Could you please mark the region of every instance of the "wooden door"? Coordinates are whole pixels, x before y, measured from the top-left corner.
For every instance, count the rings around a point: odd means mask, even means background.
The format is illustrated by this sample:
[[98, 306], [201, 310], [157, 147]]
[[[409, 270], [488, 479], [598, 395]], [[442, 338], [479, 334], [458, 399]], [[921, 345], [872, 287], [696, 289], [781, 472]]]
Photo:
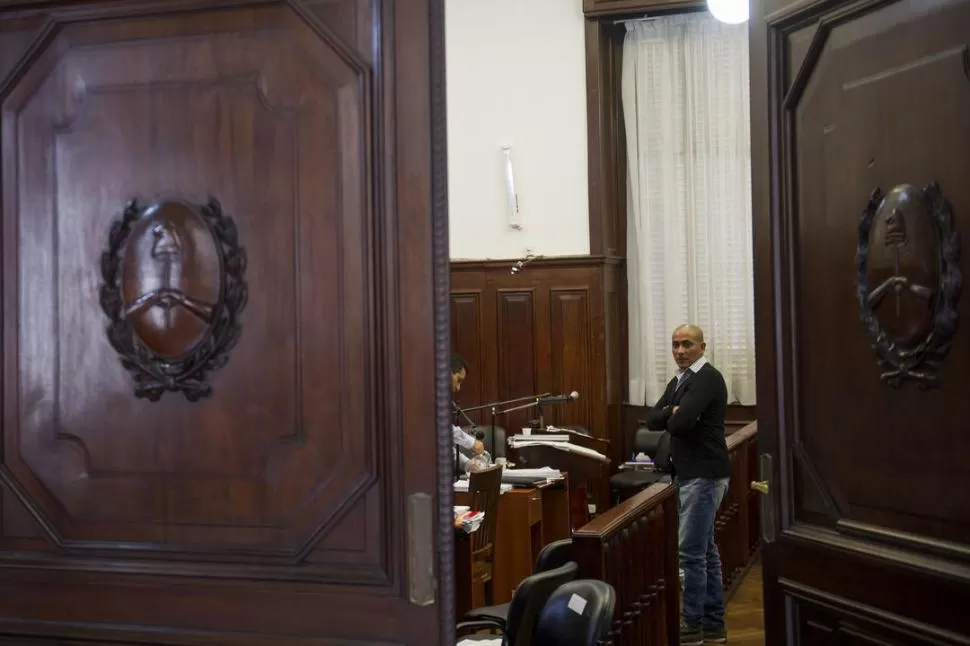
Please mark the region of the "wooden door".
[[750, 27], [751, 39], [759, 438], [767, 469], [765, 573], [767, 644], [970, 644], [970, 436], [970, 298], [959, 293], [969, 265], [961, 243], [970, 233], [970, 40], [970, 2], [965, 0], [821, 1], [754, 0]]
[[434, 570], [449, 584], [452, 553], [450, 495], [438, 496], [438, 475], [451, 472], [447, 433], [439, 461], [435, 427], [446, 430], [448, 407], [447, 344], [435, 340], [447, 332], [447, 241], [443, 181], [442, 2], [438, 0], [193, 1], [189, 0], [6, 1], [0, 2], [0, 199], [2, 234], [2, 459], [0, 466], [0, 642], [156, 644], [435, 644], [453, 634], [449, 593], [436, 602]]

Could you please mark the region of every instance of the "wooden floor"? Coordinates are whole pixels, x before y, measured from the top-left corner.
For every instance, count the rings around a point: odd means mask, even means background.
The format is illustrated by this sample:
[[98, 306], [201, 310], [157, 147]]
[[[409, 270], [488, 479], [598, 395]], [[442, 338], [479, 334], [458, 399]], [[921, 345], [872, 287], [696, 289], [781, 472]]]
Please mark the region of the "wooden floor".
[[728, 605], [726, 611], [726, 618], [728, 633], [728, 644], [736, 646], [764, 646], [764, 626], [762, 584], [762, 569], [760, 558], [750, 569]]

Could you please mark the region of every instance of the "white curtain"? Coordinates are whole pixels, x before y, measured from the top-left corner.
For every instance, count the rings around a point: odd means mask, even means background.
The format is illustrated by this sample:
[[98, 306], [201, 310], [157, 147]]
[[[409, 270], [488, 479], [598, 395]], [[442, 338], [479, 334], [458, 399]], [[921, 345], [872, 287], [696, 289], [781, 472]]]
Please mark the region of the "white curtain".
[[723, 25], [704, 12], [628, 23], [623, 50], [622, 93], [628, 160], [628, 244], [630, 401], [634, 404], [655, 404], [676, 369], [670, 353], [672, 330], [681, 323], [694, 323], [704, 328], [708, 359], [725, 375], [731, 403], [755, 404], [755, 366], [751, 213], [749, 90], [747, 25]]

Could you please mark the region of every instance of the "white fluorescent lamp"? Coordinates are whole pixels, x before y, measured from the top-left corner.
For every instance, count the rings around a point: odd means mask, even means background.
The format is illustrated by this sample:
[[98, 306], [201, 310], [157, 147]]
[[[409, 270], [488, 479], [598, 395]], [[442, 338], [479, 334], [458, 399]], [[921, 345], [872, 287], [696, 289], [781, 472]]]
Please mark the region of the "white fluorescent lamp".
[[509, 226], [515, 230], [522, 230], [521, 218], [519, 210], [511, 154], [511, 147], [507, 145], [501, 147], [504, 163], [504, 170], [507, 192], [507, 203]]
[[750, 0], [707, 0], [707, 5], [708, 9], [715, 19], [724, 23], [731, 24], [739, 24], [748, 20], [750, 12]]

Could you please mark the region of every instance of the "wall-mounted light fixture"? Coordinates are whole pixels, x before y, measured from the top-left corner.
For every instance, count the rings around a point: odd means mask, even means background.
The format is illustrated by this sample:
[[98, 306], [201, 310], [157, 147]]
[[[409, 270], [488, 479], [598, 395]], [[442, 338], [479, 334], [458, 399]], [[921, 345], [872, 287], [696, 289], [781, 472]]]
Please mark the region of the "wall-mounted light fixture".
[[503, 158], [504, 172], [506, 184], [507, 196], [507, 207], [509, 226], [515, 230], [521, 230], [522, 226], [521, 215], [519, 210], [518, 199], [515, 184], [514, 173], [511, 154], [511, 146], [506, 145], [501, 148]]
[[510, 270], [510, 274], [515, 275], [522, 271], [529, 263], [537, 259], [542, 258], [542, 256], [534, 254], [531, 250], [527, 250], [527, 255], [513, 264]]

